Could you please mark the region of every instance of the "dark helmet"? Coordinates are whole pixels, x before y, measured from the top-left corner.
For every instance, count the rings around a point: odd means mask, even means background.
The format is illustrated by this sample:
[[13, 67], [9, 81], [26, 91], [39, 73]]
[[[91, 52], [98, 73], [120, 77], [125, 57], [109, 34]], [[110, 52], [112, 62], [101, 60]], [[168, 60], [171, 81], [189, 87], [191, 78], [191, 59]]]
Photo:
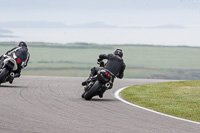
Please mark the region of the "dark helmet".
[[122, 57], [123, 57], [123, 53], [121, 49], [116, 49], [114, 52], [114, 54], [119, 56]]
[[27, 44], [26, 43], [22, 41], [23, 42], [20, 42], [18, 46], [21, 47], [27, 47]]

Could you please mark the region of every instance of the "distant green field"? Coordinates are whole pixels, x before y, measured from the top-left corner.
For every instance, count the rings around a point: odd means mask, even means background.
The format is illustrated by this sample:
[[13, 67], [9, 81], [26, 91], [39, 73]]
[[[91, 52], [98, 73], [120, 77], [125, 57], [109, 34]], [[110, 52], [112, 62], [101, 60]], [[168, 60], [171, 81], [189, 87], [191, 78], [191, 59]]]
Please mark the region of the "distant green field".
[[[148, 78], [155, 79], [153, 78], [170, 79], [175, 79], [196, 80], [200, 79], [200, 64], [198, 60], [200, 56], [200, 48], [196, 47], [168, 47], [158, 46], [136, 45], [103, 45], [82, 43], [72, 44], [64, 44], [42, 43], [33, 43], [29, 42], [28, 44], [31, 57], [28, 66], [24, 69], [23, 74], [26, 75], [31, 75], [68, 76], [88, 76], [91, 68], [97, 66], [96, 61], [99, 55], [103, 53], [112, 53], [117, 48], [123, 49], [124, 55], [124, 60], [127, 66], [125, 72], [125, 78]], [[8, 50], [12, 48], [18, 44], [14, 42], [0, 42], [0, 55], [4, 54]]]

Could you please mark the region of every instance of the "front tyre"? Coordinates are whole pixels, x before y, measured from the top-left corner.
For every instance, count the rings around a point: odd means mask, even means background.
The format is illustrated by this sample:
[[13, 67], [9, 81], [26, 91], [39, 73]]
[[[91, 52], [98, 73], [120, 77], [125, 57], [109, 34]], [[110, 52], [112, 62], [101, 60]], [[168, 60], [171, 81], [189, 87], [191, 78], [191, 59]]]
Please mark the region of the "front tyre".
[[103, 84], [98, 81], [96, 81], [89, 91], [86, 92], [84, 96], [85, 100], [91, 100], [92, 97], [96, 95], [98, 95], [99, 90], [102, 85]]
[[5, 79], [9, 73], [9, 70], [7, 68], [3, 68], [1, 72], [0, 73], [0, 84], [4, 82], [5, 80]]

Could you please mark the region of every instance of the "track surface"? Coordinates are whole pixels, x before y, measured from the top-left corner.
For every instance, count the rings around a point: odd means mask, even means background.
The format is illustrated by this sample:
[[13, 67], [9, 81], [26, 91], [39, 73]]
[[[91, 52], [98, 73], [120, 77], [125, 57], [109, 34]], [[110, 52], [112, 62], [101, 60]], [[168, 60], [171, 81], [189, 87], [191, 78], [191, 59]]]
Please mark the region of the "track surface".
[[182, 121], [152, 113], [123, 103], [115, 98], [114, 94], [116, 90], [122, 87], [131, 85], [160, 82], [164, 82], [164, 80], [124, 79], [115, 81], [114, 88], [106, 92], [103, 99], [95, 97], [90, 101], [86, 101], [81, 98], [83, 88], [80, 84], [85, 78], [52, 77], [36, 77], [26, 76], [15, 80], [13, 84], [4, 84], [0, 85], [0, 133], [200, 133], [200, 125]]

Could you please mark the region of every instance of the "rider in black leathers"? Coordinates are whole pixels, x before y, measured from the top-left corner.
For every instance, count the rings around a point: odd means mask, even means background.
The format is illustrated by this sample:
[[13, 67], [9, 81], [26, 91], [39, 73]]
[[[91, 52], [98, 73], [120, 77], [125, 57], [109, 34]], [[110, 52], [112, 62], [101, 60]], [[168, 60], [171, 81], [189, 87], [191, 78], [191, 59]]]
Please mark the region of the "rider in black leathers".
[[[22, 69], [27, 66], [29, 59], [30, 55], [28, 51], [27, 44], [24, 42], [20, 42], [18, 46], [19, 47], [14, 47], [14, 48], [8, 51], [7, 51], [5, 55], [9, 55], [8, 56], [13, 54], [14, 52], [19, 59], [18, 62], [18, 68], [15, 72], [14, 70], [14, 77], [10, 79], [9, 83], [13, 84], [12, 83], [14, 78], [16, 77], [20, 77], [21, 73], [21, 69]], [[5, 57], [3, 54], [0, 58], [0, 69], [2, 68], [4, 59], [5, 59]]]
[[[114, 52], [114, 54], [100, 54], [99, 57], [98, 62], [102, 61], [103, 59], [107, 59], [107, 62], [104, 68], [107, 69], [115, 75], [113, 76], [116, 76], [121, 79], [124, 75], [124, 71], [126, 66], [122, 58], [123, 57], [123, 53], [121, 49], [116, 49]], [[84, 86], [88, 84], [91, 80], [93, 76], [95, 76], [100, 69], [102, 69], [102, 67], [95, 67], [91, 69], [91, 73], [89, 77], [86, 81], [82, 82], [83, 87]], [[103, 93], [99, 96], [102, 97], [104, 92], [101, 92]]]

